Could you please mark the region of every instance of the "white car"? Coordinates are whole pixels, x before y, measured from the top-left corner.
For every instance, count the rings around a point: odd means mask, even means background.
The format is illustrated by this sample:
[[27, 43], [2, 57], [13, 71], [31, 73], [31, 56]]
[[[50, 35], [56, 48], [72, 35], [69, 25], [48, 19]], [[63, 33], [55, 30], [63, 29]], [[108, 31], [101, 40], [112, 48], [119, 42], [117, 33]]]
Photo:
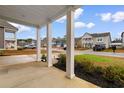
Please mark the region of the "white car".
[[25, 45], [24, 48], [33, 49], [37, 48], [36, 47], [35, 45]]

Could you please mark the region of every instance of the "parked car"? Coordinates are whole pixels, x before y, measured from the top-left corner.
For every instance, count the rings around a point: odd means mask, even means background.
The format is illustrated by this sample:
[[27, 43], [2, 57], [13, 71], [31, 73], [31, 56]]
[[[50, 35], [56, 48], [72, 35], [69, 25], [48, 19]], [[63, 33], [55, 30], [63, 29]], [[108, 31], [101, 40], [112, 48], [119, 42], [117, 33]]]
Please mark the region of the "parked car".
[[34, 45], [25, 45], [24, 48], [31, 49], [35, 49], [37, 47]]
[[97, 43], [93, 48], [93, 51], [101, 51], [106, 49], [105, 45], [101, 44], [98, 45]]

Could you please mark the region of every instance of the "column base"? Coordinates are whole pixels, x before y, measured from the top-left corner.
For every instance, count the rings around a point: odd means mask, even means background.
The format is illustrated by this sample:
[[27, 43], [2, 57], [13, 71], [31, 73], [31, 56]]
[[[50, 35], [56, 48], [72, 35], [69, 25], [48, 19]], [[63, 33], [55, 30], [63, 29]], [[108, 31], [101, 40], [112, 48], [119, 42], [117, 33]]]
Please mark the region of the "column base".
[[36, 59], [36, 62], [40, 62], [42, 60], [40, 59]]
[[48, 67], [52, 67], [53, 65], [52, 64], [48, 64]]
[[66, 75], [66, 78], [71, 79], [73, 79], [75, 76], [75, 74], [71, 74], [73, 75]]

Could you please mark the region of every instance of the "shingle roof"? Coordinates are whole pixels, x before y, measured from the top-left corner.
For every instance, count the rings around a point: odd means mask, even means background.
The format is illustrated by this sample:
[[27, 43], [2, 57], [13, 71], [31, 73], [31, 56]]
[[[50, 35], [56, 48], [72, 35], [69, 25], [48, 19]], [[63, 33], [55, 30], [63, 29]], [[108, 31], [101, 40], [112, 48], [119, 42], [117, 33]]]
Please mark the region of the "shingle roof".
[[96, 37], [101, 37], [110, 36], [110, 32], [107, 32], [103, 33], [96, 33], [90, 34], [91, 36]]

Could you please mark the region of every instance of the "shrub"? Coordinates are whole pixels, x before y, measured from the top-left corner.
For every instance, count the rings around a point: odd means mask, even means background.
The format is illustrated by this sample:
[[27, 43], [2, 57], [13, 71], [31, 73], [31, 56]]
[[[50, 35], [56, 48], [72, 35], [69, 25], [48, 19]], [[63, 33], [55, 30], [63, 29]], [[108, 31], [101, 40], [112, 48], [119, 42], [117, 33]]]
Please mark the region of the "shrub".
[[103, 75], [105, 70], [103, 67], [97, 66], [95, 67], [94, 68], [94, 73], [96, 74]]
[[42, 61], [45, 62], [47, 61], [47, 58], [45, 54], [43, 54], [41, 58]]
[[90, 62], [85, 62], [79, 63], [81, 62], [77, 63], [79, 62], [75, 62], [76, 66], [75, 64], [75, 68], [79, 71], [83, 73], [86, 73], [92, 75], [93, 69], [94, 69], [94, 65]]
[[108, 66], [110, 67], [106, 67], [105, 70], [103, 78], [107, 81], [113, 84], [111, 85], [113, 86], [124, 87], [124, 75], [123, 71], [124, 71], [122, 68], [113, 66]]
[[[83, 78], [84, 78], [84, 75], [87, 79], [93, 79], [89, 81], [93, 81], [94, 83], [94, 79], [97, 84], [101, 84], [102, 87], [124, 87], [124, 69], [120, 67], [116, 66], [115, 68], [114, 66], [104, 67], [105, 68], [98, 66], [96, 66], [88, 60], [86, 59], [81, 59], [81, 57], [79, 56], [75, 56], [75, 73], [78, 77]], [[59, 60], [58, 63], [55, 64], [55, 66], [63, 70], [65, 70], [66, 66], [66, 55], [64, 54], [60, 54], [59, 56]]]
[[0, 50], [0, 56], [3, 56], [4, 54], [4, 50]]
[[66, 68], [66, 55], [65, 54], [61, 54], [59, 55], [59, 59], [58, 63], [62, 65], [64, 67], [65, 66]]
[[22, 47], [18, 47], [17, 50], [23, 50], [25, 48]]
[[66, 55], [64, 54], [60, 54], [58, 60], [59, 61], [55, 64], [54, 65], [55, 67], [60, 68], [60, 69], [65, 71], [66, 69]]
[[116, 81], [120, 81], [121, 78], [122, 80], [123, 76], [122, 69], [121, 69], [118, 67], [112, 66], [108, 66], [110, 67], [106, 67], [104, 74], [104, 78], [109, 81], [112, 82]]

